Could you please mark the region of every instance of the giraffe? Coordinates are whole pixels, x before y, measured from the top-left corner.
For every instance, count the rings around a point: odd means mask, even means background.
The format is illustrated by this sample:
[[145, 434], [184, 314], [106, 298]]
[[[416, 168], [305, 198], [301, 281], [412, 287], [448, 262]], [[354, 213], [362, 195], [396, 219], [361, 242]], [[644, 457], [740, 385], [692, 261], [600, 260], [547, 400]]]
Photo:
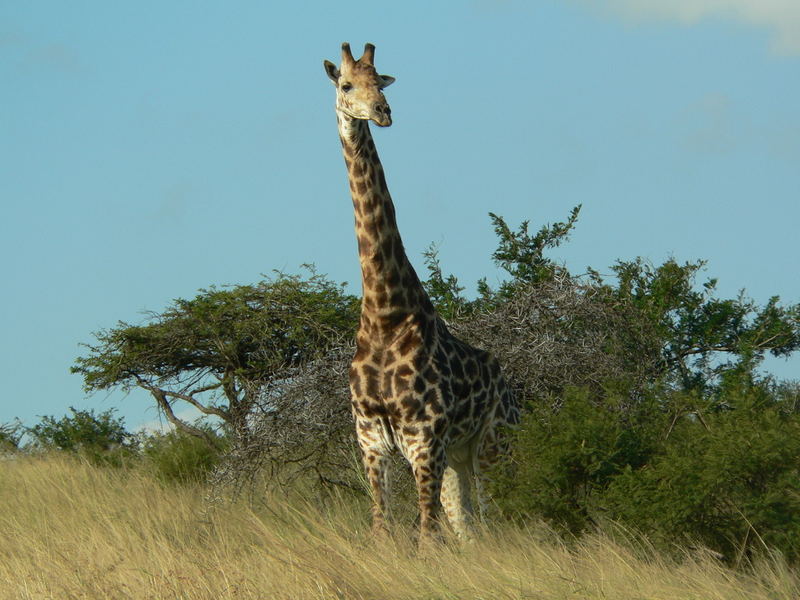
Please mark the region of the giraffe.
[[325, 71], [336, 87], [336, 114], [353, 203], [363, 292], [355, 355], [348, 374], [357, 439], [371, 490], [373, 533], [385, 534], [388, 503], [388, 457], [398, 449], [410, 464], [419, 495], [419, 545], [438, 537], [442, 507], [456, 535], [469, 538], [473, 513], [471, 502], [471, 480], [475, 477], [481, 514], [486, 510], [480, 475], [502, 452], [502, 426], [517, 423], [520, 411], [495, 359], [486, 352], [475, 348], [453, 336], [435, 310], [405, 252], [396, 221], [395, 210], [368, 123], [384, 127], [392, 125], [391, 110], [382, 91], [396, 80], [378, 73], [373, 65], [375, 46], [367, 43], [361, 59], [355, 60], [347, 43], [343, 44], [341, 67], [324, 60]]

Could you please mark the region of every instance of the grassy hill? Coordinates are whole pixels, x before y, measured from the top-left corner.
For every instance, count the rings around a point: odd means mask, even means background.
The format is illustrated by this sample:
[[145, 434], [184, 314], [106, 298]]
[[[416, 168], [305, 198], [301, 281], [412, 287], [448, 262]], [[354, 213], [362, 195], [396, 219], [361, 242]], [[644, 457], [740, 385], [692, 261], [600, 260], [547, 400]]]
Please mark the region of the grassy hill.
[[686, 551], [680, 561], [659, 556], [631, 535], [593, 535], [566, 546], [544, 528], [522, 531], [505, 526], [467, 545], [447, 544], [421, 557], [414, 551], [409, 530], [401, 528], [391, 541], [379, 543], [368, 536], [367, 511], [356, 502], [341, 500], [322, 508], [299, 499], [272, 499], [258, 508], [228, 503], [210, 511], [202, 486], [165, 486], [138, 469], [105, 469], [54, 455], [0, 461], [0, 598], [17, 599], [263, 599], [267, 598], [460, 599], [658, 599], [731, 600], [735, 599], [794, 600], [800, 596], [800, 578], [778, 560], [755, 565], [747, 572], [728, 570], [703, 551]]

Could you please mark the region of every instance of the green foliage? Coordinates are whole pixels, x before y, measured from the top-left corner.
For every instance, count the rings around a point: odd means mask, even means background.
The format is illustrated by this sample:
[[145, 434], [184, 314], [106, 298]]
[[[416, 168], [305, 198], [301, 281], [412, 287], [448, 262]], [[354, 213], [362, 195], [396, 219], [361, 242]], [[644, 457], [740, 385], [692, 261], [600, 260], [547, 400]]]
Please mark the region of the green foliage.
[[[502, 312], [505, 305], [527, 295], [535, 303], [537, 295], [545, 299], [541, 306], [531, 306], [531, 311], [551, 315], [561, 322], [562, 329], [577, 328], [579, 339], [583, 315], [559, 304], [561, 298], [553, 295], [551, 282], [569, 281], [578, 294], [591, 301], [593, 316], [605, 314], [604, 320], [618, 331], [607, 350], [629, 364], [630, 372], [648, 372], [652, 382], [664, 382], [683, 390], [695, 390], [703, 397], [711, 396], [726, 372], [740, 368], [755, 369], [767, 353], [777, 356], [789, 356], [800, 348], [800, 304], [784, 306], [776, 295], [762, 307], [742, 294], [735, 298], [725, 299], [716, 296], [716, 279], [696, 280], [705, 266], [705, 261], [680, 263], [672, 258], [655, 267], [641, 258], [617, 262], [612, 268], [615, 280], [608, 281], [590, 267], [587, 277], [576, 278], [546, 254], [567, 240], [577, 221], [581, 206], [576, 206], [565, 221], [541, 227], [536, 234], [529, 234], [529, 221], [524, 221], [515, 232], [500, 216], [490, 213], [499, 244], [493, 255], [496, 264], [511, 277], [494, 290], [483, 278], [478, 283], [478, 299], [470, 301], [464, 298], [456, 276], [444, 275], [434, 247], [429, 248], [425, 255], [430, 276], [425, 284], [436, 307], [446, 318], [470, 320], [481, 314]], [[653, 357], [652, 348], [660, 349], [660, 357]], [[515, 306], [517, 315], [524, 307]]]
[[441, 268], [436, 245], [432, 244], [423, 252], [425, 264], [429, 274], [428, 278], [423, 284], [432, 302], [441, 316], [447, 320], [462, 316], [469, 310], [469, 303], [462, 294], [464, 288], [459, 285], [457, 277], [453, 275], [444, 276]]
[[468, 301], [462, 294], [464, 289], [453, 274], [445, 276], [441, 268], [436, 246], [432, 243], [423, 254], [429, 277], [423, 284], [438, 312], [446, 319], [465, 318], [479, 311], [491, 311], [514, 295], [519, 288], [568, 274], [567, 270], [546, 255], [547, 251], [558, 247], [567, 240], [577, 221], [581, 206], [574, 207], [566, 221], [543, 225], [535, 234], [529, 233], [530, 222], [526, 220], [521, 223], [517, 231], [512, 230], [503, 217], [489, 213], [498, 241], [498, 246], [492, 256], [494, 263], [511, 277], [502, 282], [498, 289], [493, 289], [484, 277], [477, 282], [478, 299]]
[[604, 500], [611, 516], [649, 533], [651, 537], [666, 545], [677, 541], [703, 544], [723, 554], [727, 560], [738, 563], [751, 554], [777, 549], [792, 561], [800, 560], [800, 414], [790, 410], [777, 396], [769, 381], [753, 381], [749, 376], [726, 382], [722, 396], [728, 408], [705, 414], [701, 418], [684, 417], [675, 424], [659, 453], [645, 469], [629, 469], [612, 483]]
[[96, 343], [87, 345], [88, 354], [77, 359], [71, 371], [82, 376], [88, 392], [116, 388], [128, 389], [136, 385], [149, 391], [172, 424], [213, 444], [207, 433], [176, 417], [173, 405], [177, 402], [188, 403], [205, 414], [216, 416], [234, 427], [242, 427], [264, 386], [272, 380], [286, 377], [288, 371], [323, 355], [344, 337], [353, 336], [358, 319], [358, 299], [343, 292], [343, 287], [314, 272], [307, 278], [280, 274], [256, 285], [241, 285], [223, 289], [211, 288], [201, 291], [191, 300], [179, 299], [161, 313], [152, 313], [143, 326], [121, 322], [114, 328], [95, 333]]
[[[702, 411], [695, 393], [675, 392], [662, 388], [634, 407], [624, 405], [627, 394], [612, 393], [593, 398], [584, 390], [573, 390], [566, 394], [562, 408], [545, 415], [542, 411], [529, 412], [514, 435], [513, 461], [500, 470], [495, 492], [502, 509], [519, 518], [542, 518], [571, 533], [579, 533], [611, 519], [642, 532], [665, 551], [678, 544], [700, 544], [720, 553], [730, 564], [776, 549], [793, 562], [800, 560], [800, 415], [772, 382], [742, 374], [728, 378], [719, 394], [726, 408], [713, 405]], [[674, 410], [689, 405], [693, 410]]]
[[137, 448], [136, 437], [125, 429], [123, 418], [114, 418], [114, 408], [96, 415], [93, 410], [85, 411], [70, 407], [71, 415], [65, 416], [58, 420], [51, 416], [42, 417], [41, 422], [26, 431], [32, 437], [34, 447], [45, 450], [56, 450], [73, 453], [99, 464], [119, 465], [134, 455]]
[[660, 371], [683, 389], [694, 389], [707, 393], [724, 373], [740, 364], [750, 369], [756, 367], [766, 352], [779, 356], [787, 356], [800, 348], [800, 304], [786, 307], [780, 305], [779, 297], [773, 297], [763, 308], [741, 294], [736, 299], [721, 299], [714, 297], [716, 279], [708, 279], [697, 289], [696, 276], [705, 265], [703, 261], [689, 262], [682, 265], [671, 259], [656, 268], [641, 260], [620, 261], [613, 267], [618, 283], [611, 289], [612, 297], [632, 302], [659, 333], [662, 339], [663, 360]]
[[513, 455], [511, 464], [498, 469], [494, 492], [498, 502], [505, 512], [523, 518], [533, 516], [544, 518], [557, 528], [578, 534], [597, 522], [601, 508], [598, 503], [601, 494], [615, 477], [630, 467], [638, 468], [647, 463], [653, 453], [656, 439], [655, 430], [659, 415], [652, 403], [643, 400], [634, 408], [627, 406], [628, 396], [625, 386], [605, 390], [602, 394], [592, 397], [586, 389], [567, 389], [559, 409], [530, 407], [520, 425], [513, 433]]
[[204, 440], [179, 430], [173, 430], [163, 433], [151, 433], [142, 438], [142, 455], [145, 467], [161, 481], [181, 484], [203, 482], [219, 462], [228, 446], [228, 439], [207, 425], [196, 424], [196, 427], [203, 428], [214, 442], [210, 444]]
[[87, 391], [101, 390], [120, 385], [125, 386], [136, 385], [138, 376], [153, 374], [161, 378], [179, 378], [190, 372], [206, 371], [222, 378], [232, 373], [254, 379], [269, 377], [274, 371], [287, 365], [299, 364], [320, 352], [320, 347], [343, 334], [354, 332], [358, 308], [357, 298], [344, 294], [342, 287], [313, 272], [309, 279], [280, 274], [273, 280], [267, 280], [255, 285], [241, 285], [223, 289], [213, 287], [201, 290], [192, 300], [178, 299], [162, 313], [151, 313], [147, 324], [138, 326], [120, 322], [116, 328], [96, 333], [100, 345], [88, 347], [90, 355], [77, 359], [72, 371], [83, 375]]
[[493, 254], [493, 258], [497, 265], [509, 274], [513, 280], [506, 286], [505, 291], [510, 292], [514, 284], [535, 282], [552, 277], [564, 269], [545, 255], [546, 251], [559, 246], [569, 239], [569, 235], [577, 221], [581, 206], [574, 207], [566, 221], [542, 226], [534, 236], [528, 232], [529, 221], [523, 221], [517, 232], [512, 231], [503, 218], [493, 213], [489, 213], [495, 232], [498, 237], [498, 248]]

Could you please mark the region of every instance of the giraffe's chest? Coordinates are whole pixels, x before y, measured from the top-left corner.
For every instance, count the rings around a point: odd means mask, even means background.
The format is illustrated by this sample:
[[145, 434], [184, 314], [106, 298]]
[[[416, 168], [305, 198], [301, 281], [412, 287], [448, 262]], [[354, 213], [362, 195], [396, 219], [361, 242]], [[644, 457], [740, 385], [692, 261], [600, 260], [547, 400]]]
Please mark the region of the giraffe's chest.
[[481, 367], [481, 358], [474, 349], [456, 340], [461, 346], [454, 346], [438, 338], [426, 344], [423, 332], [410, 327], [389, 346], [372, 346], [359, 349], [354, 365], [359, 390], [368, 402], [378, 402], [392, 419], [398, 422], [434, 420], [444, 416], [449, 422], [466, 422], [486, 400], [487, 392]]

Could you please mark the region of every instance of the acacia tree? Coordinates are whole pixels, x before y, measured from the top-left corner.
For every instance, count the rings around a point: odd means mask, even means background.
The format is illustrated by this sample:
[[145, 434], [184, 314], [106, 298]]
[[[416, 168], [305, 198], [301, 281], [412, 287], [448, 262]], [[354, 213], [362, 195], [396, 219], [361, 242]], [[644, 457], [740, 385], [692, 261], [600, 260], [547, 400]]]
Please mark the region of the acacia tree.
[[630, 261], [620, 261], [613, 267], [617, 280], [611, 291], [614, 298], [632, 302], [656, 329], [662, 341], [661, 356], [661, 372], [671, 378], [673, 384], [682, 389], [706, 392], [720, 381], [720, 377], [731, 369], [753, 370], [768, 352], [774, 356], [788, 356], [800, 348], [800, 304], [782, 305], [777, 295], [761, 307], [742, 292], [737, 298], [725, 299], [715, 297], [717, 279], [708, 279], [698, 286], [696, 280], [706, 262], [698, 261], [681, 264], [671, 259], [656, 267], [640, 259]]
[[666, 383], [677, 389], [710, 396], [725, 374], [732, 369], [753, 371], [767, 353], [786, 357], [800, 348], [800, 304], [784, 306], [776, 295], [761, 307], [743, 294], [731, 299], [716, 298], [716, 280], [696, 281], [706, 262], [698, 261], [681, 264], [672, 258], [657, 267], [640, 258], [615, 263], [610, 278], [589, 267], [583, 276], [576, 276], [546, 254], [567, 240], [576, 223], [581, 206], [576, 206], [565, 221], [543, 226], [533, 235], [526, 220], [515, 232], [500, 216], [490, 213], [499, 244], [492, 257], [508, 277], [493, 289], [484, 278], [478, 282], [478, 299], [467, 300], [455, 275], [444, 275], [433, 246], [425, 254], [429, 277], [425, 283], [435, 305], [462, 336], [494, 353], [509, 370], [520, 392], [529, 398], [560, 394], [567, 385], [597, 385], [612, 378]]
[[149, 392], [170, 423], [183, 431], [207, 439], [209, 432], [178, 417], [175, 408], [181, 403], [192, 406], [203, 414], [217, 417], [239, 434], [246, 432], [248, 416], [263, 396], [264, 386], [292, 375], [293, 369], [323, 355], [343, 338], [352, 336], [357, 321], [358, 303], [356, 298], [345, 293], [342, 287], [311, 269], [310, 278], [280, 274], [253, 285], [203, 289], [191, 300], [177, 299], [161, 313], [149, 313], [144, 323], [139, 325], [119, 322], [116, 327], [95, 332], [95, 343], [86, 344], [87, 354], [76, 359], [72, 372], [82, 375], [86, 391], [141, 388]]

